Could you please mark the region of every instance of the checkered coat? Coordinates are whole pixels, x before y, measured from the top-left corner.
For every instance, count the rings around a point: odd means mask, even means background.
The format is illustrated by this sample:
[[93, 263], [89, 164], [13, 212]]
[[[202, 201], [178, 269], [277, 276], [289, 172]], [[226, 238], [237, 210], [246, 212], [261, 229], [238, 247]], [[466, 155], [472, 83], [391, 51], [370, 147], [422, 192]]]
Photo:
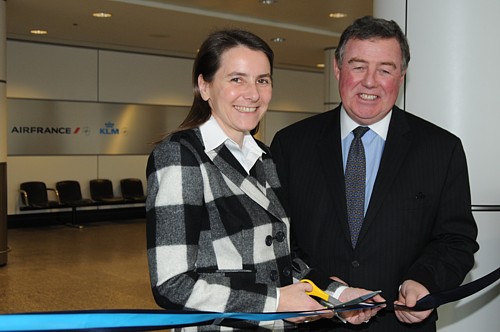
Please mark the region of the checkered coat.
[[[289, 237], [289, 221], [278, 197], [281, 189], [273, 161], [266, 146], [258, 141], [262, 149], [268, 152], [263, 155], [256, 177], [248, 175], [224, 144], [208, 156], [205, 152], [199, 128], [176, 132], [156, 146], [149, 158], [147, 167], [148, 195], [146, 204], [147, 216], [147, 251], [153, 295], [158, 305], [164, 308], [229, 312], [273, 312], [277, 309], [276, 288], [292, 283]], [[263, 185], [259, 190], [258, 177]]]

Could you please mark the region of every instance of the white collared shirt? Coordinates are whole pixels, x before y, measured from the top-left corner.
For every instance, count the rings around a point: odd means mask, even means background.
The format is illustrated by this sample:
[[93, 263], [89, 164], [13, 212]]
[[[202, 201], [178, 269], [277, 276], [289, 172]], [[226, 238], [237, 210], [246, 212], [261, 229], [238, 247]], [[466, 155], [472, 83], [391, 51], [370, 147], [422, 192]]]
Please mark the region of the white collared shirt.
[[244, 137], [242, 146], [241, 147], [226, 134], [213, 116], [211, 116], [209, 120], [204, 123], [199, 127], [205, 148], [206, 153], [215, 149], [224, 143], [226, 146], [241, 165], [248, 173], [255, 163], [265, 152], [258, 145], [250, 133], [246, 133]]
[[[344, 140], [354, 129], [360, 125], [350, 118], [345, 110], [342, 105], [340, 117], [341, 125], [341, 139]], [[392, 109], [384, 118], [374, 124], [367, 126], [385, 141], [386, 140], [390, 122], [392, 114]]]
[[[366, 179], [365, 202], [365, 214], [367, 210], [383, 152], [392, 114], [392, 110], [382, 119], [374, 124], [367, 126], [371, 129], [361, 138], [364, 146], [366, 162]], [[350, 118], [342, 106], [340, 117], [342, 147], [344, 171], [346, 166], [349, 149], [354, 136], [351, 131], [360, 125]]]

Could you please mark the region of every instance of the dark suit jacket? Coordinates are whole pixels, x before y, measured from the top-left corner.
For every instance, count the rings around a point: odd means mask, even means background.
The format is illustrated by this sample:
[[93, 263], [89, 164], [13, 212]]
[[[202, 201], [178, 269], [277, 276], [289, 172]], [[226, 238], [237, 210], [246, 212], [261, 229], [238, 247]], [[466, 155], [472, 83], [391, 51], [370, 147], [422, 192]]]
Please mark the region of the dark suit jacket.
[[[338, 276], [353, 286], [383, 291], [382, 296], [390, 303], [397, 299], [398, 287], [404, 280], [411, 279], [421, 283], [433, 292], [458, 286], [474, 264], [473, 253], [479, 248], [476, 242], [477, 228], [470, 210], [470, 190], [465, 155], [460, 140], [450, 133], [424, 120], [394, 107], [383, 154], [369, 205], [356, 248], [351, 247], [347, 218], [340, 132], [340, 106], [334, 110], [305, 119], [278, 132], [271, 145], [272, 155], [277, 165], [278, 173], [287, 197], [287, 204], [291, 220], [292, 242], [304, 260], [314, 267], [323, 269], [328, 275]], [[408, 326], [398, 323], [393, 313], [383, 309], [368, 325], [344, 327], [354, 330], [362, 328], [371, 331], [405, 331]], [[436, 313], [419, 325], [421, 331], [433, 331], [435, 327]], [[320, 325], [332, 327], [332, 323], [322, 319]]]

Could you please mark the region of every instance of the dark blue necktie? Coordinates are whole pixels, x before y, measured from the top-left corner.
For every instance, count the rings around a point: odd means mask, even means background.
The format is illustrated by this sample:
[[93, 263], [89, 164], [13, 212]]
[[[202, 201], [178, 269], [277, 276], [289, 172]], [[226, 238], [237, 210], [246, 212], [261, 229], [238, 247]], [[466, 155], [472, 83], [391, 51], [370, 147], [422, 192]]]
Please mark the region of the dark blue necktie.
[[352, 246], [355, 247], [364, 217], [365, 189], [366, 167], [365, 153], [361, 138], [370, 128], [359, 126], [353, 130], [354, 137], [349, 150], [345, 173], [345, 181], [348, 219], [350, 230]]

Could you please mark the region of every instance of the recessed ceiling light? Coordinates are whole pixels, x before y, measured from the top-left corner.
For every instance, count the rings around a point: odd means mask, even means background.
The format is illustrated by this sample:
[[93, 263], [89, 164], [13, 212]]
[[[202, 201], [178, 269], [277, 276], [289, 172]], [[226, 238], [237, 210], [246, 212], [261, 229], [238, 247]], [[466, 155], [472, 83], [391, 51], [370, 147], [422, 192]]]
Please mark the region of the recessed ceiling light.
[[274, 37], [276, 38], [272, 38], [271, 41], [277, 43], [282, 43], [286, 41], [286, 39], [282, 37]]
[[34, 29], [29, 31], [31, 32], [29, 33], [39, 35], [44, 35], [48, 33], [48, 31], [39, 29]]
[[324, 68], [325, 66], [325, 64], [321, 63], [315, 65], [317, 66], [315, 67], [320, 68]]
[[96, 12], [92, 14], [94, 17], [101, 18], [110, 18], [112, 16], [111, 13], [101, 12]]
[[260, 0], [258, 1], [262, 4], [268, 5], [273, 4], [279, 2], [276, 0]]
[[334, 13], [330, 13], [329, 16], [331, 18], [342, 18], [347, 17], [347, 14], [346, 13], [336, 12], [332, 12]]

